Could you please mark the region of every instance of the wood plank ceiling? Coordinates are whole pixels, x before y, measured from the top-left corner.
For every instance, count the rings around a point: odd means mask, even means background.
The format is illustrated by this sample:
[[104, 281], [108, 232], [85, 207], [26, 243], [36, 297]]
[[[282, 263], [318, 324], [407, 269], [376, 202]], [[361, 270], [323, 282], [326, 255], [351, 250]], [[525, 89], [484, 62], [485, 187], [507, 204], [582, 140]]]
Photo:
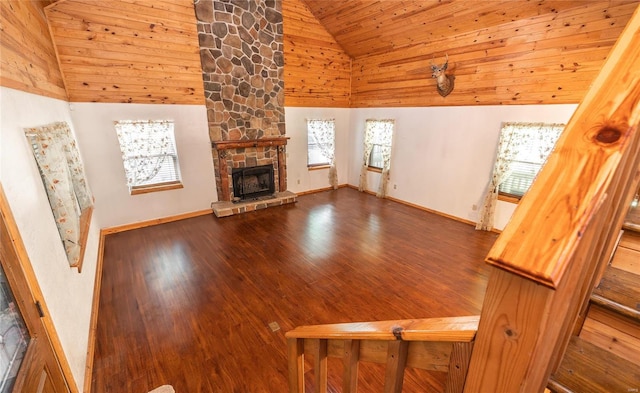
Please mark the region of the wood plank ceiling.
[[204, 104], [204, 95], [194, 10], [192, 0], [122, 0], [97, 2], [93, 0], [60, 0], [45, 9], [70, 101]]
[[[577, 103], [582, 99], [640, 0], [353, 0], [345, 1], [313, 0], [282, 0], [284, 20], [286, 105], [361, 107]], [[202, 104], [204, 100], [193, 0], [114, 0], [103, 2], [92, 0], [60, 0], [45, 9], [70, 101], [124, 102]], [[442, 63], [446, 54], [449, 58], [449, 72], [455, 75], [455, 89], [444, 99], [437, 94], [430, 66], [431, 61]]]
[[0, 1], [0, 85], [15, 89], [59, 99], [66, 100], [67, 95], [57, 61], [45, 18], [43, 8], [51, 3], [51, 0], [44, 0], [40, 1]]
[[[610, 1], [563, 0], [489, 1], [455, 0], [352, 0], [348, 1], [302, 0], [313, 14], [353, 60], [351, 80], [351, 106], [419, 106], [442, 105], [563, 103], [579, 102], [599, 70], [614, 43], [640, 2], [634, 0]], [[450, 96], [443, 98], [435, 94], [435, 83], [431, 78], [430, 61], [442, 63], [445, 55], [449, 55], [449, 69], [456, 77], [456, 87]]]

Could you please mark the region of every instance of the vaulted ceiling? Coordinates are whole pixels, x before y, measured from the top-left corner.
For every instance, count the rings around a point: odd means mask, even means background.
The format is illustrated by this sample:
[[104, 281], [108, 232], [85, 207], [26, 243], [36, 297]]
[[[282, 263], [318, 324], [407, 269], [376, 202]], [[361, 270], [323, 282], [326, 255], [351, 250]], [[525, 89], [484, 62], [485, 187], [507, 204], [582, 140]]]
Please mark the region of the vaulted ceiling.
[[[611, 48], [639, 3], [635, 0], [542, 0], [530, 1], [497, 0], [485, 1], [463, 0], [353, 0], [348, 1], [301, 0], [314, 16], [353, 60], [351, 83], [351, 106], [395, 106], [558, 103], [579, 102], [600, 69]], [[430, 63], [443, 63], [446, 54], [449, 58], [449, 72], [456, 75], [456, 88], [449, 97], [443, 98], [429, 93], [434, 91]]]
[[[487, 43], [503, 47], [510, 41], [520, 42], [525, 41], [534, 42], [561, 35], [561, 30], [573, 30], [573, 34], [589, 31], [599, 31], [598, 37], [606, 39], [603, 31], [627, 21], [618, 18], [639, 3], [632, 1], [615, 1], [607, 2], [576, 0], [550, 0], [534, 1], [494, 0], [486, 1], [464, 0], [351, 0], [347, 1], [303, 0], [312, 13], [336, 40], [349, 56], [356, 58], [382, 54], [398, 50], [403, 50], [446, 42], [450, 44], [448, 48], [441, 47], [452, 55], [487, 48]], [[472, 40], [460, 40], [457, 44], [451, 39], [471, 36]], [[589, 22], [599, 26], [587, 26]]]
[[[577, 103], [585, 94], [624, 27], [640, 4], [640, 0], [332, 0], [282, 0], [285, 58], [285, 106], [359, 107]], [[193, 0], [59, 0], [47, 7], [46, 14], [68, 99], [72, 101], [171, 103], [202, 103], [202, 81]], [[5, 54], [34, 58], [31, 71], [14, 66], [12, 58], [6, 56], [6, 69], [12, 70], [16, 85], [27, 86], [34, 83], [33, 66], [42, 66], [36, 81], [42, 87], [56, 71], [42, 61], [44, 49], [33, 52], [23, 34], [46, 36], [47, 26], [38, 25], [36, 30], [14, 35], [15, 42], [3, 39]], [[435, 90], [435, 82], [431, 77], [431, 62], [442, 63], [446, 54], [449, 59], [449, 73], [455, 75], [455, 88], [448, 97], [440, 97]], [[28, 15], [30, 8], [17, 1], [2, 2], [6, 24], [5, 31]], [[220, 3], [255, 0], [215, 0]]]

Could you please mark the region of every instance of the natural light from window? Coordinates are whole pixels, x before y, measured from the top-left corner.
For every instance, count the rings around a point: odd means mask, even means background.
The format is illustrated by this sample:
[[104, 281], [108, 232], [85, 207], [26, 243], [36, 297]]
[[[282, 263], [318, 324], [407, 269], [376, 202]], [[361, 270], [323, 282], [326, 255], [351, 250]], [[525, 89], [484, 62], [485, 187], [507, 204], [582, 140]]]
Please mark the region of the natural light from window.
[[335, 145], [335, 122], [332, 118], [328, 120], [314, 119], [307, 120], [308, 142], [308, 167], [331, 165], [333, 161]]
[[117, 121], [115, 127], [122, 154], [123, 163], [129, 189], [132, 194], [137, 190], [162, 189], [166, 186], [172, 188], [180, 184], [180, 177], [177, 154], [174, 136], [174, 121]]
[[522, 197], [527, 191], [550, 153], [564, 128], [564, 124], [518, 123], [504, 123], [501, 133], [507, 133], [507, 138], [510, 142], [510, 148], [502, 150], [505, 159], [506, 171], [499, 185], [499, 193], [518, 198]]

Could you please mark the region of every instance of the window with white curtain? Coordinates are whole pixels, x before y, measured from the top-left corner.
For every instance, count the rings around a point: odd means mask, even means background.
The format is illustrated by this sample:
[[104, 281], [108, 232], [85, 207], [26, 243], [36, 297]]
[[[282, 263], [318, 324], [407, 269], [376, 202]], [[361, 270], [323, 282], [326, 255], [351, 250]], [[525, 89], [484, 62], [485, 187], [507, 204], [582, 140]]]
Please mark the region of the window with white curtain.
[[332, 119], [327, 120], [317, 119], [307, 119], [308, 145], [308, 167], [332, 165], [334, 159], [335, 139], [335, 121]]
[[494, 218], [498, 199], [500, 195], [507, 196], [511, 199], [518, 199], [526, 193], [547, 158], [552, 151], [564, 128], [564, 124], [528, 123], [503, 123], [500, 134], [494, 166], [478, 217], [476, 229], [489, 231], [493, 229]]
[[390, 174], [390, 164], [393, 135], [396, 120], [392, 119], [375, 120], [377, 119], [367, 119], [365, 122], [364, 147], [363, 163], [361, 169], [358, 191], [365, 191], [367, 188], [367, 171], [373, 168], [381, 171], [380, 182], [376, 196], [383, 198], [386, 196]]
[[371, 168], [380, 169], [384, 169], [385, 151], [391, 149], [393, 130], [394, 123], [386, 120], [367, 120], [367, 128], [366, 132], [370, 134], [365, 137], [371, 141], [371, 149], [369, 156], [368, 166]]
[[151, 120], [147, 121], [115, 121], [115, 127], [120, 146], [128, 186], [131, 194], [182, 187], [181, 183], [177, 153], [174, 134], [174, 121], [163, 121]]
[[529, 124], [525, 123], [516, 124], [512, 123], [504, 123], [502, 132], [514, 133], [512, 138], [518, 141], [517, 146], [512, 148], [515, 153], [509, 164], [508, 170], [498, 188], [499, 194], [519, 198], [523, 196], [527, 191], [552, 150], [564, 127], [564, 124], [545, 124], [533, 123]]

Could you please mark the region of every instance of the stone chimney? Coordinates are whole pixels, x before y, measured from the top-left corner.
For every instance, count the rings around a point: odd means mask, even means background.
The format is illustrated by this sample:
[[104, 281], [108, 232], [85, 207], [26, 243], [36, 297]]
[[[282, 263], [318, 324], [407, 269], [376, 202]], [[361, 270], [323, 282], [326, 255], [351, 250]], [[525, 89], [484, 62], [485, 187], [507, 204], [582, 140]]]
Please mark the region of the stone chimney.
[[195, 0], [194, 5], [196, 15], [209, 129], [218, 195], [220, 200], [231, 200], [233, 191], [230, 181], [232, 168], [273, 164], [279, 191], [286, 191], [284, 91], [284, 68], [283, 29], [281, 0]]

